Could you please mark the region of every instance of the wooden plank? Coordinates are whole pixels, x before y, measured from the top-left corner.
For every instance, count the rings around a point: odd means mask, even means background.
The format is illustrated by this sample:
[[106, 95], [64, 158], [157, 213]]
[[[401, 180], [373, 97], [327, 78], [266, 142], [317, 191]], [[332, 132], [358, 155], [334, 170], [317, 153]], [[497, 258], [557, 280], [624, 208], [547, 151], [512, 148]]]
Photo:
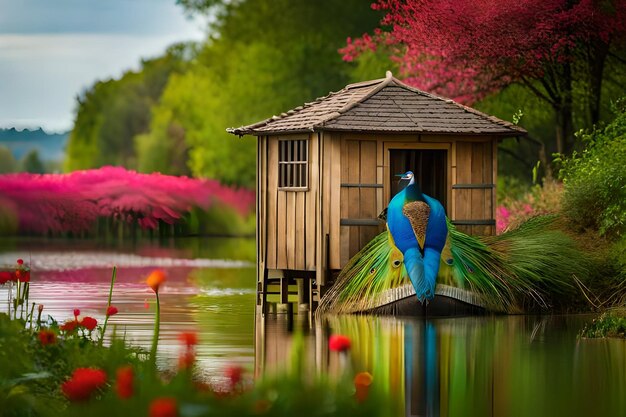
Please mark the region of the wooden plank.
[[[377, 145], [375, 141], [360, 141], [360, 179], [361, 183], [375, 183], [376, 179], [376, 168], [377, 154], [376, 156]], [[377, 217], [378, 213], [376, 210], [376, 190], [371, 188], [362, 188], [360, 191], [360, 214], [359, 218], [364, 219], [372, 219]], [[350, 255], [352, 256], [362, 248], [375, 236], [377, 228], [367, 227], [361, 227], [359, 231], [359, 244], [356, 252]]]
[[[492, 154], [492, 141], [488, 142], [485, 142], [483, 146], [483, 181], [486, 182], [493, 183], [492, 170], [493, 159]], [[494, 191], [492, 187], [491, 189], [485, 190], [484, 197], [484, 219], [496, 219], [492, 216], [493, 212], [493, 195]], [[483, 235], [491, 235], [492, 233], [493, 226], [483, 226], [481, 233]]]
[[327, 258], [326, 237], [330, 232], [330, 176], [329, 174], [331, 166], [330, 159], [330, 147], [329, 142], [332, 136], [328, 133], [321, 132], [318, 143], [320, 163], [319, 180], [320, 185], [318, 199], [318, 232], [316, 238], [316, 277], [318, 285], [318, 289], [326, 283], [326, 274], [330, 260]]
[[[470, 183], [471, 179], [472, 147], [471, 143], [461, 142], [456, 142], [456, 180], [460, 183]], [[468, 220], [471, 215], [471, 190], [456, 189], [454, 190], [455, 200], [455, 220]]]
[[295, 269], [300, 270], [305, 270], [305, 256], [306, 258], [305, 249], [306, 240], [305, 227], [305, 223], [307, 215], [306, 210], [306, 192], [295, 192], [296, 201], [295, 216], [296, 216], [295, 223]]
[[340, 215], [341, 203], [340, 194], [341, 172], [341, 149], [340, 136], [336, 134], [332, 134], [325, 145], [330, 147], [330, 187], [329, 194], [325, 197], [330, 199], [330, 221], [329, 225], [330, 233], [330, 254], [329, 267], [332, 269], [340, 269], [341, 265], [339, 256], [340, 250]]
[[278, 140], [274, 137], [268, 137], [268, 156], [267, 179], [266, 203], [267, 209], [267, 249], [266, 264], [268, 269], [277, 269], [277, 246], [278, 242], [277, 235], [277, 219], [278, 193], [277, 189], [278, 185]]
[[296, 241], [296, 218], [297, 214], [296, 199], [296, 192], [290, 191], [285, 192], [287, 202], [285, 211], [286, 221], [286, 240], [287, 262], [287, 269], [296, 269], [295, 263]]
[[306, 197], [307, 212], [306, 215], [305, 232], [306, 238], [305, 247], [306, 257], [305, 270], [315, 270], [317, 243], [317, 219], [318, 217], [317, 210], [319, 163], [318, 144], [318, 135], [314, 132], [311, 136], [309, 148], [309, 190]]
[[376, 191], [376, 211], [378, 216], [386, 206], [384, 202], [384, 166], [383, 149], [384, 142], [380, 139], [376, 141], [376, 153], [377, 157], [376, 162], [377, 167], [376, 170], [376, 183], [382, 185], [383, 188]]
[[[347, 178], [342, 178], [342, 182], [361, 182], [360, 177], [360, 141], [354, 140], [346, 141], [346, 152], [342, 152], [342, 166], [347, 165]], [[359, 218], [360, 214], [360, 196], [362, 190], [353, 188], [347, 190], [348, 196], [347, 200], [341, 200], [347, 204], [348, 213], [347, 218]], [[342, 261], [340, 266], [343, 266], [351, 256], [358, 252], [360, 245], [359, 239], [360, 235], [358, 228], [354, 227], [349, 227], [349, 248], [347, 253], [341, 252]]]
[[[349, 154], [348, 141], [342, 138], [340, 146], [341, 146], [341, 182], [344, 183], [353, 181], [358, 183], [358, 178], [350, 178], [348, 154]], [[349, 258], [350, 238], [351, 228], [342, 226], [340, 228], [340, 263], [343, 267]], [[348, 201], [350, 196], [350, 190], [342, 187], [340, 191], [340, 200], [341, 198], [340, 211], [341, 219], [350, 218], [350, 213]]]
[[[470, 183], [483, 183], [483, 161], [484, 157], [483, 148], [483, 143], [471, 143], [471, 179]], [[484, 195], [486, 190], [478, 189], [471, 189], [471, 205], [470, 216], [467, 220], [471, 219], [474, 220], [480, 220], [485, 218]]]
[[277, 258], [276, 269], [288, 269], [287, 252], [288, 241], [287, 236], [287, 191], [278, 191], [277, 206], [276, 212], [277, 220]]

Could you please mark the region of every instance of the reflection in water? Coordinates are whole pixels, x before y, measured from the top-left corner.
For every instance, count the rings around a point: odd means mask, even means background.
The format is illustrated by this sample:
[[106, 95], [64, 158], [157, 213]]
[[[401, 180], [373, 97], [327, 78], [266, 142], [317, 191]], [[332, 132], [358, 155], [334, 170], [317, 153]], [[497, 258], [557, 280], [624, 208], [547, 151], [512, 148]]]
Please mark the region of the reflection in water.
[[[577, 333], [591, 317], [587, 316], [522, 316], [476, 317], [437, 319], [401, 319], [364, 316], [325, 317], [305, 338], [309, 349], [308, 355], [318, 372], [340, 373], [336, 355], [326, 350], [328, 335], [334, 333], [347, 334], [353, 341], [351, 364], [353, 372], [368, 371], [374, 376], [374, 384], [394, 401], [395, 409], [390, 411], [390, 415], [442, 417], [457, 416], [626, 416], [626, 343], [622, 340], [578, 340]], [[256, 364], [258, 373], [281, 369], [288, 358], [291, 335], [287, 330], [288, 320], [280, 316], [257, 321], [257, 337]]]
[[[162, 328], [158, 354], [161, 367], [174, 367], [180, 349], [177, 336], [180, 331], [195, 330], [199, 336], [198, 357], [201, 370], [206, 377], [218, 378], [226, 365], [236, 363], [253, 370], [256, 376], [286, 368], [295, 333], [300, 332], [304, 341], [307, 372], [340, 376], [345, 369], [338, 356], [327, 349], [329, 334], [343, 333], [352, 339], [351, 372], [369, 371], [374, 377], [374, 387], [394, 400], [389, 416], [469, 417], [584, 416], [625, 416], [626, 409], [626, 342], [622, 340], [578, 340], [577, 333], [591, 318], [587, 316], [494, 316], [436, 319], [416, 319], [364, 316], [328, 316], [316, 322], [306, 314], [290, 318], [286, 315], [255, 316], [255, 268], [232, 264], [225, 268], [202, 267], [198, 263], [172, 262], [166, 268], [168, 280], [162, 291]], [[30, 299], [45, 306], [45, 312], [60, 321], [70, 318], [74, 308], [103, 321], [111, 269], [102, 266], [102, 259], [110, 259], [111, 248], [90, 247], [79, 241], [68, 241], [68, 247], [30, 244], [22, 247], [15, 242], [0, 250], [29, 260], [29, 252], [74, 250], [73, 258], [80, 267], [61, 270], [34, 270]], [[149, 260], [142, 259], [142, 264], [120, 268], [112, 302], [121, 310], [109, 323], [132, 344], [149, 349], [152, 335], [154, 311], [153, 294], [142, 281], [152, 269]], [[249, 261], [254, 259], [254, 240], [228, 240], [184, 239], [173, 241], [170, 248], [147, 246], [113, 249], [119, 253], [133, 253], [146, 258], [173, 259], [231, 259]], [[6, 311], [6, 287], [0, 287], [0, 311]], [[99, 250], [106, 256], [97, 259]]]
[[[112, 300], [120, 312], [109, 320], [107, 333], [114, 331], [133, 345], [149, 350], [153, 331], [155, 307], [153, 293], [144, 282], [148, 274], [156, 267], [164, 269], [169, 277], [161, 290], [161, 328], [158, 355], [159, 365], [164, 368], [175, 367], [180, 350], [178, 335], [181, 331], [197, 331], [200, 343], [196, 352], [200, 371], [206, 378], [221, 378], [224, 368], [233, 363], [251, 369], [253, 365], [255, 281], [255, 269], [250, 262], [250, 249], [254, 251], [254, 239], [181, 239], [167, 247], [144, 245], [132, 248], [101, 248], [99, 242], [63, 241], [50, 245], [20, 241], [8, 247], [6, 240], [0, 243], [0, 266], [13, 264], [18, 256], [33, 263], [30, 301], [44, 305], [44, 317], [49, 315], [59, 322], [71, 319], [73, 308], [80, 308], [82, 316], [89, 315], [103, 323], [113, 263], [120, 265]], [[7, 311], [7, 287], [0, 285], [0, 312]]]

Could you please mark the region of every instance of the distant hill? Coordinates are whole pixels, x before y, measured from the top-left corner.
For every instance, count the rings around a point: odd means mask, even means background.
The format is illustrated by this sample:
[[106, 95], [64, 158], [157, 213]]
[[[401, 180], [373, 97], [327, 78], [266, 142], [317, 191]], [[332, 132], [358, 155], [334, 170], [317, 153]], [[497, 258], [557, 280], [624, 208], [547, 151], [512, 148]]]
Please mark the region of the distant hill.
[[14, 128], [4, 129], [0, 129], [0, 146], [5, 146], [10, 149], [16, 159], [21, 160], [30, 150], [35, 149], [38, 151], [40, 159], [44, 161], [60, 161], [64, 159], [65, 155], [65, 148], [68, 140], [69, 132], [48, 134], [41, 128], [34, 130], [18, 130]]

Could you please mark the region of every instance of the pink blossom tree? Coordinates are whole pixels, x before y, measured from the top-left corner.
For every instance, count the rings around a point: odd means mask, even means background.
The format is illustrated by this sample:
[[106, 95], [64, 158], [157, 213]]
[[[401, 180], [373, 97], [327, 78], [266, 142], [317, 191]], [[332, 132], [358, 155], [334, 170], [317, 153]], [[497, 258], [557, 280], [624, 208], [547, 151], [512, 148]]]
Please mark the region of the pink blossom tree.
[[379, 0], [371, 6], [386, 12], [380, 24], [383, 28], [354, 40], [348, 39], [347, 45], [342, 51], [345, 60], [352, 60], [367, 50], [383, 46], [390, 48], [394, 59], [398, 61], [407, 82], [425, 90], [437, 93], [470, 104], [513, 83], [524, 85], [553, 108], [557, 119], [556, 138], [556, 150], [561, 153], [570, 151], [573, 144], [573, 110], [574, 82], [578, 81], [585, 96], [580, 102], [586, 107], [590, 123], [599, 121], [602, 86], [608, 58], [621, 65], [625, 63], [624, 55], [626, 40], [626, 0]]

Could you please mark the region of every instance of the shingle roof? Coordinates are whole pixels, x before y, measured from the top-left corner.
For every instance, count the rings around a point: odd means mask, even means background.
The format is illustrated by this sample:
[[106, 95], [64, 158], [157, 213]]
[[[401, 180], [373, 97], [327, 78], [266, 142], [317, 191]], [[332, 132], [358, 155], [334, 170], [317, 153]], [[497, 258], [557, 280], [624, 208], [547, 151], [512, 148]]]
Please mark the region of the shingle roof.
[[280, 115], [246, 126], [226, 129], [230, 133], [241, 135], [249, 134], [258, 135], [304, 132], [324, 130], [343, 131], [405, 133], [466, 134], [487, 134], [501, 136], [518, 136], [527, 134], [524, 129], [511, 123], [483, 113], [450, 100], [417, 89], [400, 82], [388, 72], [386, 78], [348, 85], [343, 89], [305, 104]]

